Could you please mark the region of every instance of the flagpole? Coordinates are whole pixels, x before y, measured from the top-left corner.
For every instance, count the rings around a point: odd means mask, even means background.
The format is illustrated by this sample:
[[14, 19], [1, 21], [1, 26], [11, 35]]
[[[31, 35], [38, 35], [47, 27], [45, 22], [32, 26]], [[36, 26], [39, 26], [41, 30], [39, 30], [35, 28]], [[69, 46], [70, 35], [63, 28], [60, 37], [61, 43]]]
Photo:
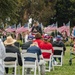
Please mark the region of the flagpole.
[[58, 26], [57, 22], [56, 21], [56, 26], [57, 34], [58, 36], [58, 28], [57, 30]]
[[[69, 29], [70, 29], [70, 26], [69, 26]], [[70, 22], [70, 21], [69, 21]], [[70, 23], [71, 24], [71, 23]]]

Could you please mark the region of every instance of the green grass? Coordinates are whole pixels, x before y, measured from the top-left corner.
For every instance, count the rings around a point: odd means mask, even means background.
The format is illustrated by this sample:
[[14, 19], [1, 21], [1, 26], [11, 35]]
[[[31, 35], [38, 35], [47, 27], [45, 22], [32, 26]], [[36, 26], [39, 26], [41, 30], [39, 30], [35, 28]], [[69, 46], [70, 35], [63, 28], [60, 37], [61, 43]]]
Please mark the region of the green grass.
[[74, 58], [71, 66], [69, 65], [70, 53], [70, 47], [67, 47], [67, 49], [65, 55], [63, 59], [63, 66], [59, 67], [61, 66], [57, 67], [54, 67], [54, 71], [52, 71], [49, 73], [46, 74], [49, 75], [49, 74], [52, 75], [75, 75], [75, 60]]
[[[71, 66], [69, 65], [70, 53], [70, 47], [67, 47], [67, 49], [65, 53], [65, 56], [63, 58], [63, 66], [54, 67], [54, 71], [48, 72], [46, 72], [46, 75], [75, 75], [75, 60], [74, 58]], [[21, 68], [20, 66], [21, 70], [23, 69]], [[20, 74], [22, 75], [22, 73]]]

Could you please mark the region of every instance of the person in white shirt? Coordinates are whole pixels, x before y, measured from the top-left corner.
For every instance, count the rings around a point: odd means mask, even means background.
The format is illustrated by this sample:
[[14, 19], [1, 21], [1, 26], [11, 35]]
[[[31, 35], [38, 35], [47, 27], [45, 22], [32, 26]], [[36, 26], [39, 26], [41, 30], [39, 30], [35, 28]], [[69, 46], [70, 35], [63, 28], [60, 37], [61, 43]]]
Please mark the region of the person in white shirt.
[[4, 70], [5, 72], [4, 67], [4, 63], [3, 63], [5, 56], [6, 50], [5, 52], [5, 47], [1, 39], [0, 40], [0, 75], [4, 75]]

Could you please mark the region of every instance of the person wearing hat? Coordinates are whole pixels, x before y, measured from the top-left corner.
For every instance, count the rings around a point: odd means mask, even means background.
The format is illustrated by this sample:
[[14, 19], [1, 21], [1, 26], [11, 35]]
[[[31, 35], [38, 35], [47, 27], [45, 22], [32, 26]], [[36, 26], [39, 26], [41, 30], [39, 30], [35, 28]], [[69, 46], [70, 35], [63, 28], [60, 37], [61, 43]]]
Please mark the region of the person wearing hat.
[[[48, 41], [49, 37], [50, 39], [49, 35], [44, 35], [43, 37], [44, 41], [41, 43], [40, 44], [40, 49], [52, 50], [52, 53], [54, 53], [53, 47], [51, 43], [49, 42]], [[49, 60], [50, 56], [50, 53], [42, 53], [43, 57], [44, 58], [48, 58]]]
[[[20, 51], [15, 45], [14, 47], [14, 43], [17, 41], [10, 36], [8, 36], [6, 40], [4, 42], [6, 50], [6, 53], [17, 53], [18, 58], [18, 62], [20, 66], [22, 66], [22, 62], [21, 58]], [[7, 59], [6, 57], [4, 61], [15, 61], [15, 58], [13, 58], [7, 57]], [[8, 72], [8, 68], [5, 68], [6, 72], [7, 74]]]
[[29, 41], [21, 45], [23, 46], [21, 47], [23, 51], [24, 50], [28, 49], [33, 42], [34, 37], [31, 35], [29, 35], [27, 40]]
[[[64, 43], [62, 41], [62, 37], [59, 35], [56, 36], [56, 41], [55, 41], [52, 43], [53, 47], [63, 47], [63, 54], [65, 55], [66, 48]], [[54, 55], [60, 55], [61, 53], [61, 51], [56, 50], [55, 52], [54, 50]], [[61, 62], [61, 58], [58, 58], [59, 62]], [[56, 62], [56, 58], [54, 58], [55, 60]]]

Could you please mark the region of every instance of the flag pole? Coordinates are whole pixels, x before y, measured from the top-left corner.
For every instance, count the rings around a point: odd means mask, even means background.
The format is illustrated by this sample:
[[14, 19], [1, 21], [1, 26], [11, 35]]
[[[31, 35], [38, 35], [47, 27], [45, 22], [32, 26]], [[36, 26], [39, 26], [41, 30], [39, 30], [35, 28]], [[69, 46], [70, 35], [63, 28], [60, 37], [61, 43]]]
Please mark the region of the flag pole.
[[57, 33], [56, 37], [58, 34], [58, 28], [57, 30], [58, 26], [57, 21], [56, 23], [56, 29]]

